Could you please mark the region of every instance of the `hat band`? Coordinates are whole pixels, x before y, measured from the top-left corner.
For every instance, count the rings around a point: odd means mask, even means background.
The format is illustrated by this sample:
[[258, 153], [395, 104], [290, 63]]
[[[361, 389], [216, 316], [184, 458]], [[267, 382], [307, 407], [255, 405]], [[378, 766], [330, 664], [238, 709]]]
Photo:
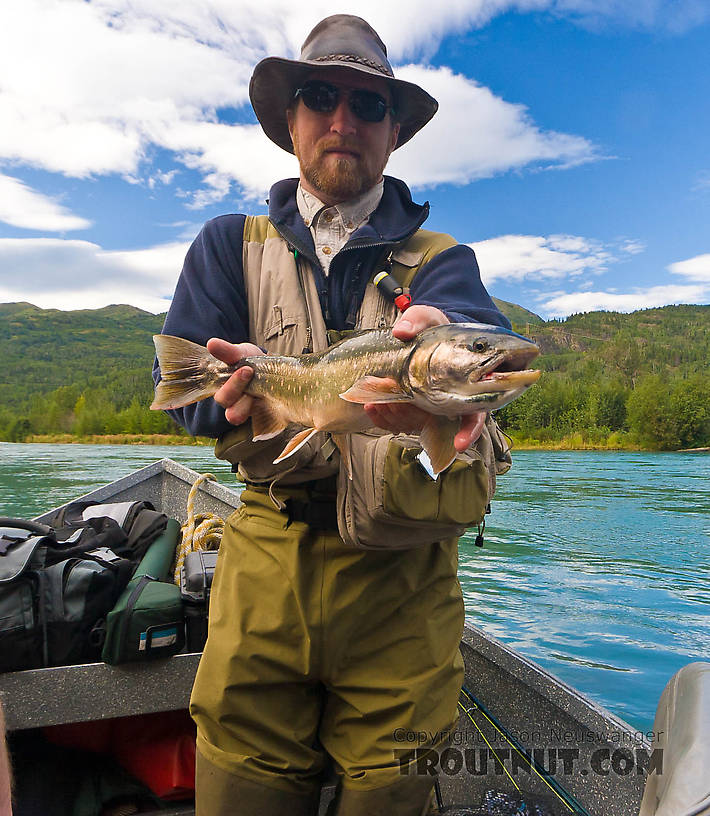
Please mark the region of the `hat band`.
[[328, 62], [339, 61], [352, 62], [364, 65], [373, 69], [391, 78], [394, 76], [386, 67], [376, 61], [355, 55], [349, 54], [330, 54], [311, 58], [306, 61], [310, 62], [321, 61], [330, 61]]

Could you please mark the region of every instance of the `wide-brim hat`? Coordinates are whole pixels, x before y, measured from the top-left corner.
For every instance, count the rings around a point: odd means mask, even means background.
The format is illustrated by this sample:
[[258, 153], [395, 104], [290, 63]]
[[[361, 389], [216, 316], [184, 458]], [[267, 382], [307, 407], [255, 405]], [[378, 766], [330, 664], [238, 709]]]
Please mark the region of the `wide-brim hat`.
[[254, 69], [249, 88], [251, 102], [257, 117], [266, 135], [279, 146], [290, 153], [294, 152], [288, 128], [286, 111], [293, 100], [296, 91], [308, 77], [320, 69], [343, 68], [384, 79], [390, 87], [400, 131], [395, 149], [406, 143], [434, 116], [438, 107], [437, 101], [416, 84], [396, 79], [387, 57], [386, 47], [372, 27], [362, 17], [340, 14], [323, 19], [312, 31], [304, 42], [299, 60], [271, 57], [261, 60]]

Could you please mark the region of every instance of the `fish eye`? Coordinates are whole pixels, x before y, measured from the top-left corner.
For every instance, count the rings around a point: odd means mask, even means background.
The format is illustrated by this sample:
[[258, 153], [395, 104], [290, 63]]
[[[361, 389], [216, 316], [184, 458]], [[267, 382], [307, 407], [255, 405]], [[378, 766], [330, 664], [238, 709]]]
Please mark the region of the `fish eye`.
[[489, 345], [487, 341], [483, 338], [479, 338], [474, 341], [465, 347], [470, 351], [478, 353], [483, 353], [489, 349]]

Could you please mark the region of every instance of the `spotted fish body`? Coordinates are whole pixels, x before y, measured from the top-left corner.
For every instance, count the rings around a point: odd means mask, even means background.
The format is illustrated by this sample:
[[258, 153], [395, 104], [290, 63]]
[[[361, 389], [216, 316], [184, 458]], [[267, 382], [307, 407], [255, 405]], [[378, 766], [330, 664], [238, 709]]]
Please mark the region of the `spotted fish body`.
[[369, 375], [399, 379], [406, 365], [411, 349], [394, 338], [390, 330], [377, 330], [358, 335], [335, 345], [321, 354], [311, 354], [298, 357], [262, 356], [248, 358], [243, 362], [254, 369], [254, 374], [246, 389], [247, 393], [270, 402], [276, 410], [295, 423], [320, 430], [341, 433], [358, 431], [371, 427], [371, 423], [360, 404], [341, 399], [341, 395], [354, 383]]
[[262, 355], [247, 358], [232, 366], [217, 360], [203, 347], [183, 339], [162, 335], [154, 336], [161, 377], [151, 409], [175, 409], [213, 395], [241, 365], [248, 365], [255, 371], [244, 392], [255, 397], [251, 416], [254, 441], [273, 438], [291, 422], [304, 426], [304, 430], [291, 439], [277, 461], [291, 455], [317, 431], [330, 431], [341, 450], [348, 445], [346, 434], [373, 427], [362, 405], [369, 403], [410, 403], [431, 414], [419, 438], [438, 473], [455, 458], [453, 439], [460, 426], [460, 417], [474, 412], [499, 408], [516, 398], [538, 379], [540, 372], [526, 369], [526, 364], [538, 354], [538, 348], [527, 339], [500, 327], [477, 324], [449, 324], [428, 328], [406, 343], [395, 338], [390, 329], [362, 332], [344, 340], [323, 352], [295, 357]]

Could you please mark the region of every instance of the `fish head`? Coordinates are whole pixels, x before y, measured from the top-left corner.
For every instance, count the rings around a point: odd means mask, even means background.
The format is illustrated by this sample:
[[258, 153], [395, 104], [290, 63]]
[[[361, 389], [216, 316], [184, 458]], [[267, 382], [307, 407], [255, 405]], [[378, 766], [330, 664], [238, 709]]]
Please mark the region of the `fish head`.
[[539, 378], [540, 370], [529, 370], [528, 365], [539, 353], [539, 348], [530, 340], [502, 327], [473, 323], [434, 326], [421, 332], [414, 341], [407, 372], [409, 391], [431, 405], [443, 409], [450, 405], [450, 412], [460, 411], [462, 404], [469, 406], [468, 411], [492, 410], [503, 406], [519, 395]]

